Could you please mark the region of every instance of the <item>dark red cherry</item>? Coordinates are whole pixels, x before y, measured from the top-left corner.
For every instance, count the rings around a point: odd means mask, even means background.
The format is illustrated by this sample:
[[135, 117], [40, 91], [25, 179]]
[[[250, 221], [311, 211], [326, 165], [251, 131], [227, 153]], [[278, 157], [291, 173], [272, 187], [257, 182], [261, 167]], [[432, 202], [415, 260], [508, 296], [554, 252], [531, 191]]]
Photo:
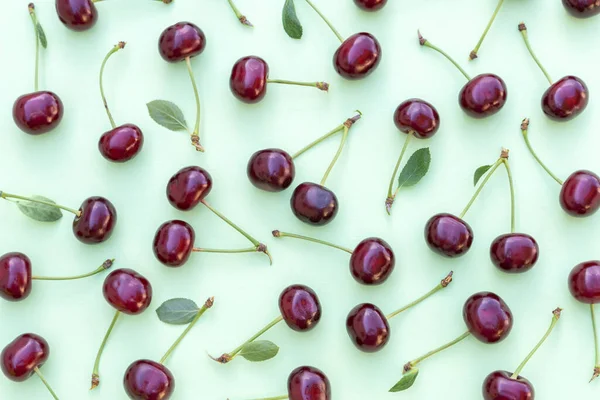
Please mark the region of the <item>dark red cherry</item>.
[[25, 254], [17, 252], [11, 252], [0, 257], [0, 297], [6, 300], [14, 302], [23, 300], [28, 297], [31, 291], [32, 283], [31, 261]]
[[384, 283], [389, 277], [393, 271], [395, 266], [395, 256], [389, 244], [381, 239], [372, 237], [365, 239], [359, 243], [352, 253], [350, 261], [350, 271], [355, 280], [360, 283], [368, 285], [378, 285]]
[[490, 248], [490, 256], [493, 264], [502, 271], [509, 273], [520, 273], [525, 272], [533, 268], [538, 259], [539, 253], [539, 247], [534, 238], [529, 235], [520, 233], [502, 234], [494, 240]]
[[110, 273], [106, 278], [103, 285], [103, 294], [108, 303], [120, 312], [131, 315], [136, 315], [141, 313], [147, 309], [151, 302], [152, 298], [152, 287], [149, 281], [145, 277], [130, 269], [119, 269]]
[[329, 381], [325, 374], [320, 370], [316, 368], [308, 366], [302, 366], [292, 371], [288, 379], [288, 394], [289, 400], [331, 400], [331, 386]]
[[130, 399], [135, 400], [166, 400], [170, 399], [175, 389], [175, 380], [173, 374], [166, 366], [150, 360], [139, 360], [132, 363], [127, 369], [124, 376], [123, 384], [126, 392]]
[[334, 193], [325, 187], [316, 183], [304, 182], [296, 187], [292, 195], [290, 203], [294, 215], [300, 220], [306, 223], [319, 226], [328, 224], [334, 219], [338, 211], [338, 200]]
[[506, 371], [494, 371], [488, 375], [484, 381], [482, 389], [483, 399], [486, 400], [534, 400], [535, 396], [535, 392], [532, 384], [526, 379], [520, 376], [511, 379], [512, 374]]
[[372, 12], [377, 11], [381, 9], [387, 4], [387, 0], [354, 0], [354, 2], [361, 10]]
[[513, 328], [513, 316], [511, 311], [507, 304], [496, 294], [489, 292], [481, 292], [475, 294], [468, 298], [463, 307], [463, 318], [471, 334], [476, 338], [482, 342], [491, 344], [499, 342], [505, 339]]
[[430, 138], [438, 131], [440, 120], [437, 110], [429, 103], [423, 100], [413, 98], [402, 102], [397, 108], [394, 114], [394, 123], [399, 130], [407, 134], [412, 132], [415, 137], [423, 139]]
[[229, 82], [231, 91], [235, 97], [244, 102], [251, 104], [256, 103], [262, 100], [266, 94], [267, 90], [267, 81], [269, 73], [269, 67], [265, 60], [259, 57], [253, 56], [248, 56], [239, 59], [234, 65], [231, 74]]
[[459, 94], [459, 102], [461, 107], [466, 114], [474, 118], [484, 118], [495, 114], [502, 109], [507, 99], [507, 88], [505, 83], [499, 76], [492, 74], [481, 74], [471, 79], [462, 89]]
[[95, 244], [103, 242], [109, 239], [117, 222], [117, 213], [115, 208], [111, 202], [103, 197], [96, 196], [85, 199], [80, 208], [81, 216], [75, 218], [73, 222], [73, 232], [78, 240], [86, 244]]
[[319, 322], [322, 314], [321, 305], [318, 297], [314, 291], [308, 287], [303, 285], [291, 285], [283, 290], [279, 299], [279, 308], [284, 321], [293, 330], [300, 332], [312, 330]]
[[463, 220], [451, 214], [441, 213], [430, 218], [425, 227], [425, 239], [430, 249], [443, 256], [452, 258], [461, 256], [468, 252], [473, 242], [473, 232], [470, 226]]
[[38, 135], [46, 133], [56, 128], [62, 120], [64, 109], [61, 99], [55, 94], [49, 91], [39, 91], [21, 96], [16, 100], [13, 106], [13, 119], [17, 126], [24, 132], [33, 135]]
[[[542, 98], [542, 108], [545, 114], [551, 119], [557, 121], [567, 121], [574, 118], [584, 111], [587, 106], [589, 99], [589, 92], [587, 86], [580, 78], [573, 76], [566, 76], [556, 82], [546, 90]], [[600, 9], [600, 5], [597, 7]]]
[[247, 170], [247, 175], [251, 183], [256, 187], [263, 190], [271, 192], [279, 192], [288, 188], [291, 184], [295, 176], [295, 166], [292, 158], [288, 153], [280, 149], [271, 148], [255, 152], [251, 157], [248, 163]]
[[168, 182], [166, 192], [168, 200], [173, 207], [183, 211], [191, 210], [205, 198], [210, 192], [212, 188], [212, 179], [210, 174], [202, 168], [195, 166], [191, 166], [183, 168], [173, 175]]
[[388, 343], [390, 334], [390, 327], [386, 317], [378, 307], [369, 303], [359, 304], [359, 305], [352, 309], [347, 317], [346, 324], [347, 333], [354, 344], [359, 350], [370, 353], [379, 351]]
[[596, 0], [563, 0], [562, 2], [566, 10], [573, 16], [579, 18], [588, 18], [600, 14], [600, 3]]
[[32, 376], [35, 372], [35, 368], [41, 367], [48, 360], [50, 353], [50, 349], [46, 340], [37, 334], [27, 333], [19, 336], [6, 346], [0, 354], [1, 367], [4, 374], [8, 379], [18, 382], [23, 382]]
[[183, 221], [179, 220], [172, 220], [162, 224], [158, 229], [155, 235], [153, 243], [153, 251], [157, 259], [163, 264], [170, 267], [178, 267], [184, 265], [188, 260], [193, 248], [195, 240], [195, 231], [190, 225]]
[[594, 214], [600, 206], [600, 177], [591, 171], [583, 170], [579, 170], [570, 175], [563, 184], [560, 194], [560, 203], [564, 211], [570, 215], [576, 217], [585, 217]]
[[98, 17], [98, 13], [93, 1], [94, 0], [56, 0], [55, 4], [57, 13], [60, 20], [66, 27], [74, 31], [84, 31], [92, 28], [96, 24]]
[[345, 79], [356, 80], [365, 78], [375, 70], [381, 60], [382, 54], [381, 46], [375, 37], [369, 33], [361, 32], [351, 36], [340, 45], [333, 57], [333, 62], [336, 72]]
[[125, 124], [111, 130], [103, 134], [100, 138], [98, 145], [100, 152], [104, 158], [110, 161], [117, 162], [125, 162], [135, 157], [139, 152], [143, 146], [144, 138], [143, 134], [140, 128], [132, 124]]
[[594, 260], [581, 263], [574, 267], [569, 276], [568, 283], [570, 292], [575, 299], [583, 303], [590, 304], [595, 304], [600, 303], [600, 261]]
[[206, 44], [206, 38], [202, 30], [194, 24], [189, 22], [180, 22], [165, 29], [160, 36], [159, 41], [159, 51], [162, 57], [165, 61], [173, 63], [182, 61], [189, 57], [193, 57], [199, 55], [204, 51]]

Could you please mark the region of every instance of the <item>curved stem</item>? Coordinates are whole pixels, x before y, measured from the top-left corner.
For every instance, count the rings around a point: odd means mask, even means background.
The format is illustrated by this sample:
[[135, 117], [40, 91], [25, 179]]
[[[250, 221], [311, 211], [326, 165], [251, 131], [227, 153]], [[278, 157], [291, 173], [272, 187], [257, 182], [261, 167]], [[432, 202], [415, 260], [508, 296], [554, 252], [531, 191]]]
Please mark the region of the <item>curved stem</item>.
[[329, 27], [339, 40], [339, 41], [343, 43], [344, 39], [340, 34], [325, 16], [320, 11], [312, 2], [311, 0], [306, 0], [306, 1], [317, 13]]
[[8, 193], [0, 191], [0, 197], [6, 200], [11, 199], [23, 200], [58, 208], [72, 213], [77, 216], [82, 216], [80, 211], [47, 201], [36, 199], [18, 195]]
[[433, 45], [426, 39], [422, 37], [419, 31], [419, 34], [418, 32], [420, 44], [423, 46], [428, 47], [436, 51], [442, 55], [454, 65], [463, 75], [466, 79], [470, 81], [471, 79], [470, 77], [462, 67], [453, 59], [445, 52], [439, 48]]
[[389, 184], [388, 193], [386, 204], [386, 209], [390, 215], [391, 204], [387, 207], [388, 202], [392, 202], [394, 198], [393, 189], [395, 179], [404, 156], [411, 138], [413, 135], [412, 131], [408, 133], [396, 164]]
[[196, 149], [198, 151], [204, 152], [204, 149], [200, 143], [200, 128], [201, 110], [201, 106], [200, 99], [196, 82], [194, 74], [192, 69], [190, 56], [185, 58], [186, 64], [191, 81], [195, 97], [196, 105], [196, 118], [195, 127], [191, 137], [192, 144]]
[[276, 230], [272, 232], [274, 237], [282, 238], [285, 237], [295, 238], [320, 244], [341, 250], [351, 254], [354, 252], [351, 249], [328, 242], [314, 238], [306, 236], [290, 233], [284, 232], [278, 231], [280, 230]]
[[233, 0], [228, 0], [228, 2], [230, 6], [234, 12], [239, 21], [244, 25], [248, 26], [253, 27], [252, 23], [241, 13], [234, 3]]
[[474, 49], [470, 54], [470, 60], [473, 60], [477, 58], [477, 54], [483, 42], [495, 20], [504, 2], [504, 0], [499, 0], [498, 4], [481, 37], [479, 41]]
[[85, 274], [68, 277], [54, 277], [32, 276], [31, 279], [33, 280], [56, 281], [76, 280], [81, 279], [95, 275], [104, 271], [112, 267], [114, 259], [110, 259], [105, 261], [102, 265], [93, 271]]
[[502, 160], [504, 159], [500, 158], [493, 166], [487, 174], [486, 176], [474, 194], [465, 208], [462, 212], [459, 217], [460, 218], [462, 219], [466, 214], [470, 208], [481, 192], [483, 188], [487, 183], [493, 174], [503, 161]]
[[344, 126], [343, 131], [342, 138], [340, 142], [340, 144], [336, 153], [330, 164], [327, 169], [320, 183], [321, 186], [324, 186], [327, 179], [329, 175], [336, 163], [340, 156], [342, 152], [348, 136], [349, 131], [348, 127]]
[[344, 126], [343, 124], [342, 124], [332, 130], [309, 144], [293, 155], [292, 154], [292, 159], [295, 159], [304, 153], [317, 145], [328, 138], [343, 130]]
[[58, 396], [56, 394], [48, 383], [38, 367], [35, 367], [34, 370], [37, 375], [46, 387], [55, 400], [59, 400]]
[[93, 370], [92, 377], [92, 382], [90, 390], [94, 389], [98, 386], [100, 382], [99, 377], [99, 368], [100, 360], [108, 339], [121, 313], [117, 310], [107, 331], [104, 337], [96, 357]]
[[30, 3], [28, 8], [32, 22], [34, 27], [34, 31], [36, 40], [35, 57], [35, 66], [34, 87], [34, 91], [38, 92], [39, 84], [39, 56], [40, 40], [38, 32], [38, 22], [33, 3]]
[[257, 251], [256, 247], [250, 247], [252, 248], [234, 249], [220, 249], [198, 248], [193, 248], [193, 252], [215, 253], [229, 254], [240, 253], [246, 253], [255, 252]]
[[197, 314], [194, 318], [189, 324], [184, 331], [178, 338], [161, 359], [159, 364], [164, 364], [165, 362], [175, 349], [186, 336], [206, 311], [213, 306], [214, 302], [214, 297], [210, 297], [200, 309]]
[[319, 89], [323, 91], [328, 91], [329, 87], [329, 84], [325, 82], [302, 82], [286, 80], [274, 79], [269, 79], [268, 78], [267, 83], [280, 84], [292, 85], [308, 87], [314, 87]]
[[387, 315], [386, 318], [388, 320], [409, 309], [417, 305], [433, 295], [446, 287], [452, 282], [453, 278], [453, 271], [451, 271], [437, 286], [424, 295], [414, 301], [399, 309]]
[[113, 129], [117, 127], [112, 116], [109, 109], [103, 87], [103, 75], [106, 64], [109, 58], [115, 53], [121, 49], [125, 48], [125, 42], [120, 42], [112, 48], [107, 54], [104, 59], [101, 66], [99, 77], [99, 83], [101, 95], [104, 107]]
[[595, 315], [594, 304], [590, 304], [590, 308], [594, 338], [595, 354], [595, 362], [594, 373], [590, 381], [590, 382], [597, 378], [600, 374], [600, 349], [599, 345], [597, 327]]
[[532, 48], [529, 41], [528, 36], [526, 24], [522, 23], [518, 26], [524, 40], [526, 46], [530, 54], [550, 84], [551, 86], [553, 83], [553, 81], [549, 74], [537, 57]]
[[560, 318], [561, 313], [562, 309], [558, 308], [553, 311], [553, 317], [550, 326], [545, 334], [542, 338], [534, 348], [519, 366], [516, 371], [512, 374], [511, 379], [516, 379], [520, 374], [523, 369], [527, 363], [546, 340], [554, 328]]
[[468, 331], [460, 336], [454, 340], [430, 352], [429, 352], [422, 356], [414, 360], [407, 364], [410, 368], [405, 367], [405, 371], [407, 371], [414, 367], [421, 362], [442, 351], [460, 342], [472, 334]]
[[528, 130], [529, 120], [525, 119], [522, 124], [521, 128], [523, 137], [527, 146], [527, 147], [534, 158], [538, 163], [557, 183], [562, 186], [564, 182], [556, 176], [541, 160], [536, 153], [530, 143], [528, 135]]
[[509, 184], [510, 189], [511, 207], [511, 233], [515, 232], [516, 225], [515, 218], [515, 195], [514, 184], [511, 170], [509, 164], [508, 159], [502, 159], [507, 173]]

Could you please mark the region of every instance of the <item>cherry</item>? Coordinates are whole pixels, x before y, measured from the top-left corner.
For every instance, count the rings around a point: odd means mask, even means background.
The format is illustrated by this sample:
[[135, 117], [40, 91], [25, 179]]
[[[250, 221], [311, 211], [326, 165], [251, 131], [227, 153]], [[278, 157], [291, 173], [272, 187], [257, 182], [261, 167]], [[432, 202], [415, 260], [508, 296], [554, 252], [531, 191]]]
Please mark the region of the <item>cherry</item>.
[[509, 273], [520, 273], [528, 271], [534, 266], [538, 259], [539, 253], [539, 247], [534, 238], [529, 235], [521, 233], [502, 234], [494, 240], [490, 248], [490, 256], [493, 264], [502, 271]]
[[472, 60], [478, 58], [478, 52], [483, 43], [497, 16], [505, 0], [499, 0], [496, 8], [494, 12], [478, 42], [474, 49], [471, 51], [469, 59]]
[[381, 61], [382, 54], [382, 50], [380, 45], [376, 38], [370, 33], [363, 32], [352, 35], [344, 41], [336, 51], [333, 58], [334, 69], [342, 77], [349, 80], [356, 80], [365, 78], [375, 70]]
[[192, 253], [195, 240], [195, 231], [190, 225], [183, 221], [179, 220], [173, 220], [164, 223], [159, 227], [155, 235], [153, 246], [153, 250], [156, 257], [162, 264], [171, 267], [178, 267], [184, 265], [188, 260], [191, 253]]
[[600, 302], [600, 261], [588, 261], [576, 265], [570, 273], [568, 281], [571, 295], [577, 300], [583, 303], [590, 304], [596, 304]]
[[573, 16], [579, 18], [588, 18], [600, 14], [600, 6], [596, 0], [561, 0], [566, 10]]
[[191, 210], [195, 207], [209, 194], [212, 189], [212, 178], [210, 174], [202, 168], [195, 166], [189, 166], [181, 169], [171, 177], [167, 185], [166, 193], [170, 204], [174, 207], [180, 210], [185, 211]]
[[387, 4], [387, 0], [354, 0], [354, 3], [361, 9], [365, 11], [372, 12], [377, 11], [381, 9]]
[[348, 315], [346, 322], [346, 328], [349, 336], [357, 348], [364, 352], [375, 352], [381, 350], [388, 343], [390, 334], [390, 327], [386, 318], [381, 310], [375, 305], [368, 303], [358, 304]]
[[315, 183], [305, 182], [296, 187], [292, 195], [290, 202], [291, 207], [294, 214], [301, 221], [311, 225], [320, 226], [330, 223], [335, 217], [338, 211], [338, 200], [335, 194], [324, 186]]
[[460, 218], [448, 213], [443, 213], [435, 215], [429, 219], [425, 227], [425, 239], [430, 249], [443, 256], [452, 258], [462, 256], [468, 252], [473, 242], [473, 232], [469, 224]]
[[115, 208], [111, 202], [103, 197], [95, 196], [85, 199], [79, 209], [79, 215], [76, 216], [73, 222], [73, 232], [79, 241], [86, 244], [95, 244], [103, 242], [109, 239], [112, 234], [117, 222], [117, 213]]
[[292, 157], [286, 152], [280, 149], [271, 148], [269, 149], [259, 150], [252, 155], [248, 163], [247, 170], [247, 175], [251, 183], [259, 189], [271, 192], [279, 192], [288, 188], [291, 184], [295, 176], [295, 167]]
[[60, 21], [68, 28], [74, 31], [85, 31], [91, 29], [96, 24], [98, 17], [98, 13], [93, 0], [56, 0], [55, 3], [57, 13]]
[[512, 329], [513, 323], [513, 319], [512, 312], [504, 301], [497, 295], [491, 292], [481, 292], [473, 295], [467, 300], [463, 308], [463, 317], [466, 325], [473, 336], [483, 343], [496, 343], [505, 339]]
[[137, 360], [128, 367], [125, 374], [123, 384], [126, 392], [130, 399], [139, 400], [166, 400], [170, 398], [175, 389], [175, 380], [173, 375], [169, 369], [162, 364], [149, 360]]
[[331, 385], [326, 375], [320, 370], [316, 368], [308, 366], [303, 366], [297, 368], [290, 373], [288, 380], [288, 394], [289, 400], [331, 400]]

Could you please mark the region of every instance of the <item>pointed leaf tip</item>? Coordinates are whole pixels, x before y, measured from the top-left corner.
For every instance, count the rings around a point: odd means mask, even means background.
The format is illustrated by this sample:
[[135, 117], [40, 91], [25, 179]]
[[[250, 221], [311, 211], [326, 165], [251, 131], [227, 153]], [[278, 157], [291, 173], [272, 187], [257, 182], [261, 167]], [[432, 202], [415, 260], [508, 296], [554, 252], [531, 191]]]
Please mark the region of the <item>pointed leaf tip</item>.
[[147, 106], [150, 117], [158, 124], [172, 131], [176, 131], [189, 130], [182, 111], [176, 104], [165, 100], [155, 100], [147, 103]]
[[282, 15], [282, 21], [284, 29], [288, 36], [294, 39], [301, 39], [303, 32], [303, 28], [297, 16], [294, 3], [294, 0], [286, 0], [283, 8]]
[[405, 373], [401, 380], [388, 391], [391, 392], [398, 392], [406, 390], [412, 387], [418, 376], [419, 372], [419, 368], [413, 368]]
[[198, 314], [199, 308], [194, 301], [183, 298], [175, 298], [165, 301], [156, 311], [157, 315], [160, 320], [165, 323], [175, 325], [182, 325], [189, 324], [196, 316]]
[[416, 185], [427, 173], [429, 169], [431, 161], [431, 154], [429, 148], [422, 148], [413, 153], [401, 172], [398, 179], [399, 187], [408, 187]]
[[491, 165], [485, 165], [478, 168], [477, 169], [474, 174], [473, 184], [476, 186], [481, 177], [493, 166]]

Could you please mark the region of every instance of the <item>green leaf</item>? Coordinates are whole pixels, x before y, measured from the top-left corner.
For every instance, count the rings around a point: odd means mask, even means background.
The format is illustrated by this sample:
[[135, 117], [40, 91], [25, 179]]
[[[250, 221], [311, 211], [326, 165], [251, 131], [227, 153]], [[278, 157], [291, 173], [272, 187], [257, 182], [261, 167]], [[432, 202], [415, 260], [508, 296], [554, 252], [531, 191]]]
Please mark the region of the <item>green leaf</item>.
[[[27, 216], [37, 221], [46, 222], [53, 222], [61, 219], [63, 215], [61, 210], [57, 207], [26, 200], [18, 200], [16, 203], [20, 211]], [[30, 198], [51, 203], [56, 204], [54, 201], [42, 196], [34, 195]]]
[[171, 102], [163, 100], [155, 100], [148, 103], [147, 104], [149, 115], [158, 124], [170, 130], [175, 131], [189, 130], [183, 114], [181, 110], [178, 106]]
[[183, 298], [174, 298], [164, 302], [156, 311], [158, 318], [165, 323], [175, 325], [183, 325], [188, 324], [195, 318], [199, 311], [199, 308], [194, 301]]
[[388, 391], [391, 392], [398, 392], [406, 390], [410, 388], [414, 383], [419, 373], [419, 368], [413, 368], [406, 373], [405, 373], [401, 380]]
[[303, 29], [301, 24], [297, 16], [294, 3], [294, 0], [286, 0], [283, 9], [282, 14], [282, 18], [283, 26], [285, 31], [291, 38], [296, 39], [301, 39], [303, 33]]
[[41, 24], [37, 23], [36, 24], [35, 29], [36, 27], [36, 33], [41, 44], [43, 48], [47, 49], [47, 38]]
[[272, 342], [268, 341], [255, 341], [247, 344], [243, 347], [239, 354], [247, 360], [253, 362], [259, 362], [268, 360], [273, 358], [277, 355], [279, 351], [279, 347]]
[[401, 172], [399, 176], [399, 187], [407, 187], [416, 185], [428, 172], [431, 161], [431, 156], [429, 148], [422, 148], [413, 153]]
[[493, 166], [491, 165], [485, 165], [480, 167], [475, 171], [474, 176], [474, 178], [473, 183], [474, 181], [474, 186], [476, 186], [481, 177]]

